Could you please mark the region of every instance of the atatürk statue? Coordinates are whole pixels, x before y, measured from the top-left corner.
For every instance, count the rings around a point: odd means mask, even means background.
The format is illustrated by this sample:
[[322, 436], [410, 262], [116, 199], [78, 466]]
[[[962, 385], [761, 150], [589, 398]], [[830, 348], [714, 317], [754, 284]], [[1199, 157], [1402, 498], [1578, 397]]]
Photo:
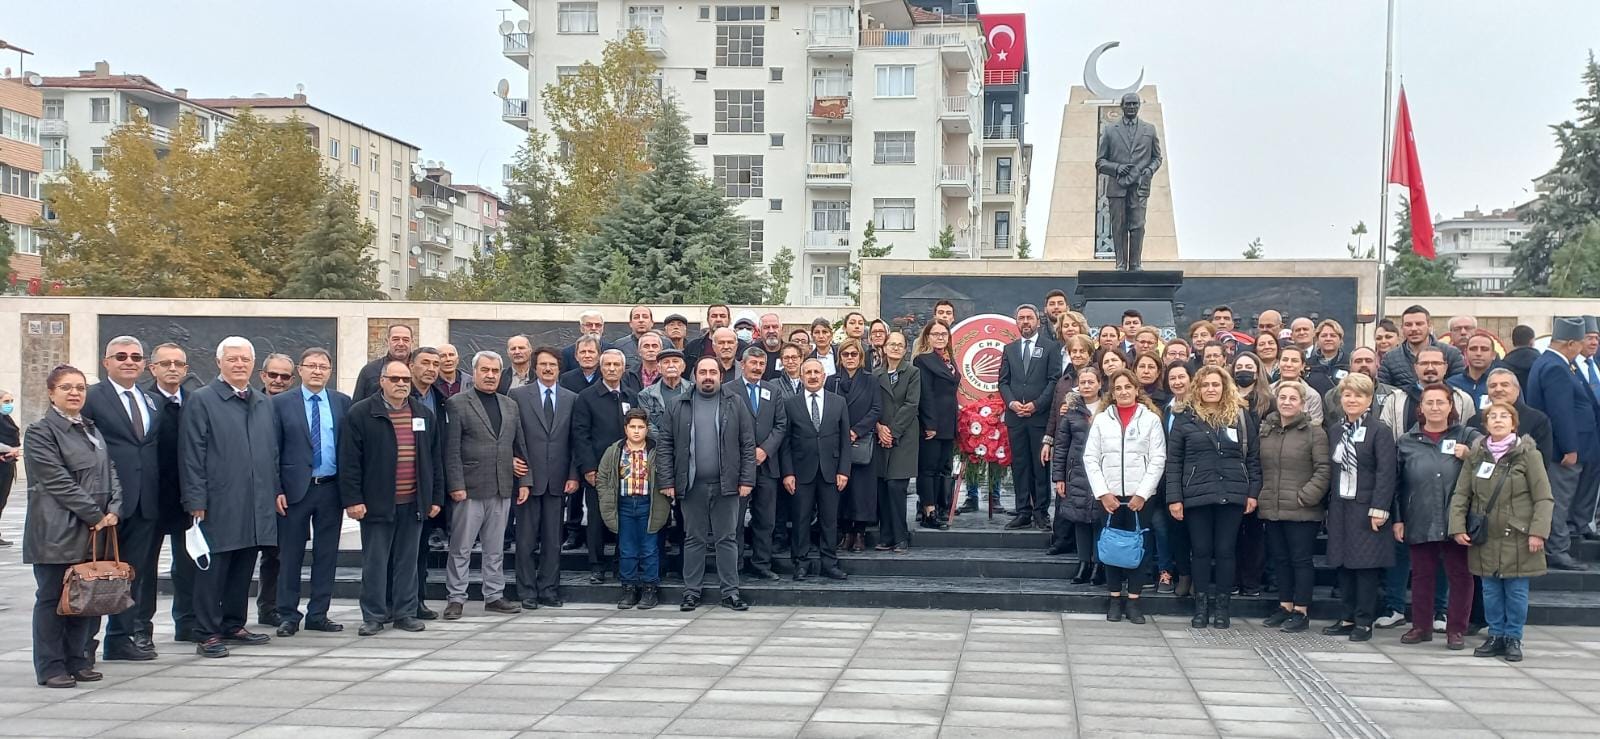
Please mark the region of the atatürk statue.
[[1119, 122], [1104, 126], [1098, 143], [1096, 171], [1109, 177], [1107, 193], [1118, 270], [1140, 271], [1147, 204], [1151, 189], [1151, 179], [1162, 162], [1160, 143], [1153, 125], [1138, 118], [1141, 100], [1137, 93], [1126, 93], [1121, 100], [1123, 116]]

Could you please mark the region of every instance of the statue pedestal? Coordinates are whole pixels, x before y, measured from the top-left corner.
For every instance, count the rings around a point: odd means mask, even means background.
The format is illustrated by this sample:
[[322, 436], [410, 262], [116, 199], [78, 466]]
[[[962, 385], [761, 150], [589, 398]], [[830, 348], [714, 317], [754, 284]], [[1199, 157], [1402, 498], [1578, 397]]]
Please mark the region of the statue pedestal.
[[1183, 271], [1117, 271], [1086, 270], [1078, 272], [1073, 307], [1084, 315], [1092, 331], [1106, 324], [1121, 325], [1123, 311], [1130, 309], [1139, 310], [1145, 324], [1162, 329], [1163, 337], [1170, 338], [1177, 329], [1177, 317], [1182, 311], [1182, 305], [1174, 302], [1176, 292], [1183, 283]]

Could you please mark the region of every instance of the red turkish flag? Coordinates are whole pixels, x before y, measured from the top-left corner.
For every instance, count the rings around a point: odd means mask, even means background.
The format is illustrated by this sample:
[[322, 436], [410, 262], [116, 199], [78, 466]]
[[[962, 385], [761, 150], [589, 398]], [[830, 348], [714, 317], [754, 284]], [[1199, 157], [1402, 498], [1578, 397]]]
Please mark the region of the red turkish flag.
[[1417, 255], [1430, 260], [1435, 259], [1434, 231], [1425, 191], [1406, 94], [1402, 85], [1400, 92], [1389, 177], [1389, 182], [1407, 187], [1410, 194], [1410, 215], [1412, 231], [1412, 248]]
[[1025, 14], [980, 14], [979, 18], [987, 40], [988, 58], [985, 67], [985, 71], [1017, 71], [1022, 69], [1026, 50], [1025, 27]]

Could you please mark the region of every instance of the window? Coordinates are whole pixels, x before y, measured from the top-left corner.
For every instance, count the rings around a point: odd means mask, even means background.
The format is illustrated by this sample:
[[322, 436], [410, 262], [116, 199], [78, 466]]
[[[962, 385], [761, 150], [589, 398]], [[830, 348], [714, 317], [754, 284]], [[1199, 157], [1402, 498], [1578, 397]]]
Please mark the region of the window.
[[336, 159], [340, 158], [341, 150], [339, 140], [335, 138], [330, 138], [329, 141], [328, 156]]
[[763, 132], [765, 119], [764, 92], [757, 90], [718, 90], [715, 94], [715, 133], [750, 133]]
[[757, 67], [764, 66], [764, 27], [756, 26], [743, 26], [719, 25], [717, 29], [716, 44], [716, 67]]
[[708, 80], [707, 70], [704, 68], [697, 68], [693, 70], [693, 81], [700, 82], [704, 82]]
[[851, 136], [838, 134], [820, 135], [813, 134], [811, 142], [811, 163], [848, 164], [851, 160]]
[[36, 200], [40, 199], [38, 174], [30, 171], [0, 163], [0, 194]]
[[910, 198], [875, 198], [873, 222], [876, 230], [915, 230], [915, 200]]
[[874, 164], [910, 164], [915, 163], [915, 132], [909, 131], [874, 132]]
[[911, 65], [878, 65], [876, 69], [876, 96], [881, 97], [915, 97], [915, 67]]
[[811, 12], [810, 30], [820, 36], [840, 36], [849, 34], [854, 24], [855, 13], [852, 7], [844, 5], [842, 6], [832, 6], [812, 7]]
[[701, 21], [709, 20], [711, 16], [711, 7], [703, 5], [698, 7], [698, 20], [703, 20]]
[[391, 205], [390, 211], [392, 215], [398, 216], [403, 215], [401, 198], [397, 197], [390, 197]]
[[782, 67], [771, 67], [769, 70], [769, 82], [782, 82], [784, 78], [784, 71]]
[[349, 160], [352, 165], [360, 166], [360, 158], [361, 150], [354, 144], [350, 144], [348, 150]]
[[999, 211], [994, 214], [993, 229], [993, 241], [992, 248], [1001, 251], [1009, 251], [1011, 247], [1011, 215], [1009, 211]]
[[769, 135], [770, 141], [770, 146], [773, 148], [782, 148], [784, 145], [784, 134], [780, 133], [774, 133]]
[[708, 146], [709, 134], [701, 133], [693, 134], [693, 146]]
[[42, 252], [40, 248], [42, 239], [40, 233], [30, 226], [19, 224], [9, 224], [15, 253], [27, 255], [38, 255]]
[[556, 68], [558, 83], [578, 76], [580, 68], [577, 66], [561, 65]]
[[812, 91], [813, 97], [845, 97], [851, 94], [852, 77], [849, 69], [837, 68], [818, 68], [813, 70], [812, 81]]
[[196, 116], [199, 137], [201, 141], [210, 141], [210, 119]]
[[772, 5], [769, 9], [769, 16], [770, 20], [777, 21], [780, 17], [780, 6], [776, 5]]
[[400, 253], [400, 233], [390, 233], [391, 256], [393, 260], [398, 260]]
[[457, 271], [463, 270], [468, 267], [468, 260], [463, 257], [454, 257], [453, 262], [454, 266], [453, 269]]
[[369, 209], [375, 211], [379, 210], [380, 204], [380, 195], [378, 190], [369, 190]]
[[759, 155], [714, 155], [714, 183], [724, 191], [725, 197], [739, 199], [762, 197], [763, 189], [763, 181], [764, 157]]
[[596, 2], [563, 2], [558, 4], [557, 31], [562, 34], [598, 34], [598, 11]]
[[847, 232], [851, 231], [850, 218], [850, 204], [848, 200], [820, 200], [811, 202], [811, 230], [823, 232]]
[[102, 123], [110, 122], [111, 102], [110, 98], [91, 98], [91, 122]]
[[397, 290], [400, 288], [400, 270], [396, 269], [390, 269], [390, 288]]
[[391, 175], [392, 179], [397, 180], [403, 179], [403, 169], [401, 161], [397, 160], [391, 160]]
[[39, 144], [39, 118], [7, 109], [0, 109], [0, 136], [35, 145]]
[[765, 20], [765, 7], [753, 5], [733, 6], [724, 5], [716, 7], [716, 21], [722, 22], [759, 21]]
[[61, 120], [64, 116], [64, 101], [61, 99], [45, 99], [43, 102], [43, 118], [49, 120]]
[[847, 295], [848, 275], [848, 265], [816, 265], [812, 272], [812, 296], [817, 297], [843, 297]]
[[105, 147], [93, 147], [91, 150], [91, 171], [99, 172], [105, 170], [104, 163], [104, 157], [107, 150]]
[[374, 174], [378, 174], [380, 170], [380, 157], [374, 152], [370, 152], [369, 156], [370, 172]]
[[783, 210], [783, 200], [780, 198], [769, 199], [769, 210], [774, 211], [779, 211]]
[[760, 220], [743, 220], [741, 223], [744, 239], [749, 250], [749, 257], [752, 262], [759, 263], [763, 261], [764, 253], [764, 222]]
[[56, 172], [64, 168], [66, 161], [64, 138], [47, 138], [42, 141], [43, 167], [44, 172]]

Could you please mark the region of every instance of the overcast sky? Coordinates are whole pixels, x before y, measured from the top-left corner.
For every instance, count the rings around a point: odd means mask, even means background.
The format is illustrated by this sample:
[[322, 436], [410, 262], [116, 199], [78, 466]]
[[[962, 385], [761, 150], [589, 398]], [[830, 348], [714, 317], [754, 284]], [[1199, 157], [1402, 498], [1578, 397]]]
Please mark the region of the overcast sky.
[[[1160, 87], [1181, 257], [1236, 257], [1250, 239], [1260, 236], [1270, 257], [1343, 257], [1350, 227], [1362, 219], [1376, 235], [1381, 162], [1384, 2], [1374, 0], [1283, 3], [1279, 0], [1132, 3], [1108, 0], [981, 0], [985, 12], [1024, 11], [1028, 16], [1032, 79], [1026, 135], [1035, 147], [1028, 229], [1035, 245], [1043, 243], [1061, 108], [1070, 85], [1081, 84], [1084, 59], [1099, 42], [1122, 41], [1101, 61], [1101, 76], [1111, 85], [1129, 84], [1143, 66], [1146, 83]], [[104, 58], [115, 72], [137, 72], [197, 96], [289, 94], [302, 82], [313, 103], [422, 147], [424, 158], [444, 161], [461, 181], [498, 187], [500, 165], [515, 149], [521, 132], [502, 122], [492, 90], [502, 76], [522, 86], [527, 74], [500, 54], [499, 10], [522, 12], [510, 0], [180, 1], [51, 0], [9, 7], [0, 38], [35, 52], [27, 68], [46, 74], [70, 74]], [[1600, 42], [1600, 1], [1548, 0], [1512, 4], [1483, 0], [1401, 0], [1395, 70], [1404, 75], [1432, 209], [1447, 217], [1472, 207], [1506, 207], [1529, 198], [1530, 182], [1555, 160], [1549, 124], [1572, 117], [1586, 53]], [[6, 53], [0, 66], [16, 67], [16, 56]]]

